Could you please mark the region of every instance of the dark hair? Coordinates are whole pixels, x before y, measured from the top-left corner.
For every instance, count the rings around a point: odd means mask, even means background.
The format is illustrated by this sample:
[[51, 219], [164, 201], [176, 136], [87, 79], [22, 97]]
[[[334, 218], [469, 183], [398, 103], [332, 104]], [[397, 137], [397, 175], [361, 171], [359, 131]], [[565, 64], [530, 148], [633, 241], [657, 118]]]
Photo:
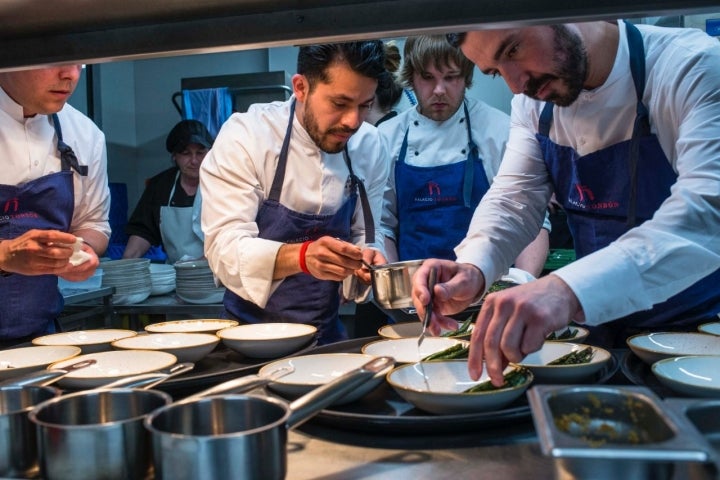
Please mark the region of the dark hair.
[[452, 47], [457, 48], [461, 46], [464, 41], [466, 36], [466, 32], [459, 32], [453, 33], [446, 34], [446, 40]]
[[400, 72], [399, 79], [402, 85], [407, 88], [413, 88], [413, 77], [415, 73], [423, 73], [431, 64], [440, 69], [453, 63], [458, 67], [465, 82], [465, 86], [469, 88], [472, 84], [474, 64], [466, 58], [460, 49], [449, 44], [443, 35], [422, 35], [407, 37], [405, 45], [403, 66]]
[[378, 82], [378, 86], [376, 92], [376, 100], [381, 111], [386, 112], [399, 102], [403, 92], [403, 87], [395, 80], [395, 74], [400, 66], [401, 60], [400, 50], [394, 42], [384, 43], [385, 59], [385, 66], [386, 72]]
[[329, 79], [327, 75], [327, 68], [334, 63], [346, 63], [353, 71], [364, 76], [380, 81], [385, 73], [383, 43], [377, 39], [371, 41], [364, 41], [330, 44], [304, 46], [299, 49], [297, 65], [297, 72], [307, 78], [312, 91], [318, 82], [328, 83]]

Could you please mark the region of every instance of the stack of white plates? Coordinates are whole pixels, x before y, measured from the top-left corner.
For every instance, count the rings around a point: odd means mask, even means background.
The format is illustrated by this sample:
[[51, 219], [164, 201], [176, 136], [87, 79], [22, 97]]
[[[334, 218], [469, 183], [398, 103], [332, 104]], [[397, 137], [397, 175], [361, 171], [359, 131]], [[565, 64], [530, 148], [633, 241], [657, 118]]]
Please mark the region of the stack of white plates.
[[176, 283], [176, 276], [175, 269], [173, 265], [153, 263], [149, 265], [151, 281], [151, 295], [160, 295], [170, 293], [175, 289]]
[[141, 302], [150, 297], [151, 287], [151, 280], [149, 267], [150, 259], [137, 258], [139, 259], [125, 259], [102, 262], [103, 276], [102, 285], [115, 287], [115, 292], [113, 295], [113, 303], [121, 305], [133, 304]]
[[197, 304], [209, 304], [222, 303], [223, 298], [225, 291], [225, 287], [216, 287], [212, 272], [209, 267], [207, 260], [192, 260], [188, 261], [176, 262], [174, 265], [176, 272], [176, 295], [182, 300], [188, 303]]

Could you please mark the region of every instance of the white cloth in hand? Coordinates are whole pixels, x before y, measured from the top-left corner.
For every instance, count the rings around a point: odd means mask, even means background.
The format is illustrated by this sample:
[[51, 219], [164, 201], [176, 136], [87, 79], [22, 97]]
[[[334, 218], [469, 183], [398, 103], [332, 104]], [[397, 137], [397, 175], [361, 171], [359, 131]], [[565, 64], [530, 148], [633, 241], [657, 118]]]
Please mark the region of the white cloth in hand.
[[72, 245], [73, 253], [69, 259], [69, 261], [73, 266], [77, 266], [82, 264], [91, 259], [93, 257], [88, 253], [81, 249], [84, 240], [80, 237], [76, 237], [76, 242]]

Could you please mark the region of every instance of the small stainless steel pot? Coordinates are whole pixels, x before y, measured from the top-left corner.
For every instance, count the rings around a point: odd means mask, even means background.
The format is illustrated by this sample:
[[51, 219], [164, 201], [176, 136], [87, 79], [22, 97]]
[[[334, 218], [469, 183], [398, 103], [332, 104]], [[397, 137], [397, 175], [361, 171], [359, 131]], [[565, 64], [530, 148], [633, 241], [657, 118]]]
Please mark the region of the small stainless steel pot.
[[88, 360], [73, 364], [64, 369], [43, 370], [9, 380], [0, 385], [0, 477], [32, 477], [36, 475], [38, 468], [38, 455], [35, 426], [29, 420], [28, 413], [35, 405], [56, 397], [62, 393], [59, 389], [47, 386], [70, 372], [94, 364], [95, 360]]
[[142, 479], [147, 477], [151, 470], [150, 437], [141, 425], [144, 416], [156, 409], [171, 402], [172, 398], [164, 392], [145, 389], [194, 368], [192, 363], [174, 365], [168, 373], [144, 374], [115, 381], [111, 385], [124, 385], [143, 384], [142, 388], [112, 388], [108, 386], [68, 394], [39, 403], [28, 414], [29, 420], [35, 425], [39, 450], [39, 466], [41, 477], [49, 480], [64, 479]]
[[156, 479], [176, 479], [180, 478], [207, 479], [250, 479], [271, 480], [284, 478], [286, 474], [286, 452], [287, 430], [298, 425], [340, 397], [381, 372], [392, 368], [394, 360], [388, 357], [378, 357], [359, 369], [350, 372], [300, 398], [289, 404], [274, 398], [249, 395], [236, 395], [214, 396], [181, 402], [158, 409], [146, 418], [145, 427], [152, 433], [155, 474]]
[[385, 309], [391, 309], [408, 308], [413, 307], [412, 296], [412, 276], [422, 264], [424, 260], [412, 260], [408, 261], [389, 263], [384, 265], [374, 266], [371, 270], [373, 295], [376, 303], [381, 307]]

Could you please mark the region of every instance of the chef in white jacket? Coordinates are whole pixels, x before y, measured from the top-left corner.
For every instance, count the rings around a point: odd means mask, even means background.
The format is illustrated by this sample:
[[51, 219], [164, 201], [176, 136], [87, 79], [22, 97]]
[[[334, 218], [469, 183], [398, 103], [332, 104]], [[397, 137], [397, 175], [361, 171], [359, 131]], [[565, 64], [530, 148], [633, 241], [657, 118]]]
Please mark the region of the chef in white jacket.
[[248, 323], [285, 321], [310, 324], [318, 327], [318, 342], [326, 343], [346, 338], [346, 333], [339, 320], [340, 282], [355, 273], [369, 284], [369, 273], [361, 268], [363, 260], [371, 264], [385, 264], [381, 235], [375, 223], [381, 216], [382, 195], [388, 173], [387, 154], [375, 128], [363, 122], [374, 99], [378, 80], [384, 74], [382, 41], [364, 41], [349, 43], [300, 47], [298, 59], [298, 73], [292, 77], [293, 96], [289, 101], [255, 105], [246, 113], [235, 114], [225, 123], [201, 168], [202, 211], [201, 220], [205, 241], [205, 254], [215, 275], [227, 288], [224, 304], [227, 316]]

